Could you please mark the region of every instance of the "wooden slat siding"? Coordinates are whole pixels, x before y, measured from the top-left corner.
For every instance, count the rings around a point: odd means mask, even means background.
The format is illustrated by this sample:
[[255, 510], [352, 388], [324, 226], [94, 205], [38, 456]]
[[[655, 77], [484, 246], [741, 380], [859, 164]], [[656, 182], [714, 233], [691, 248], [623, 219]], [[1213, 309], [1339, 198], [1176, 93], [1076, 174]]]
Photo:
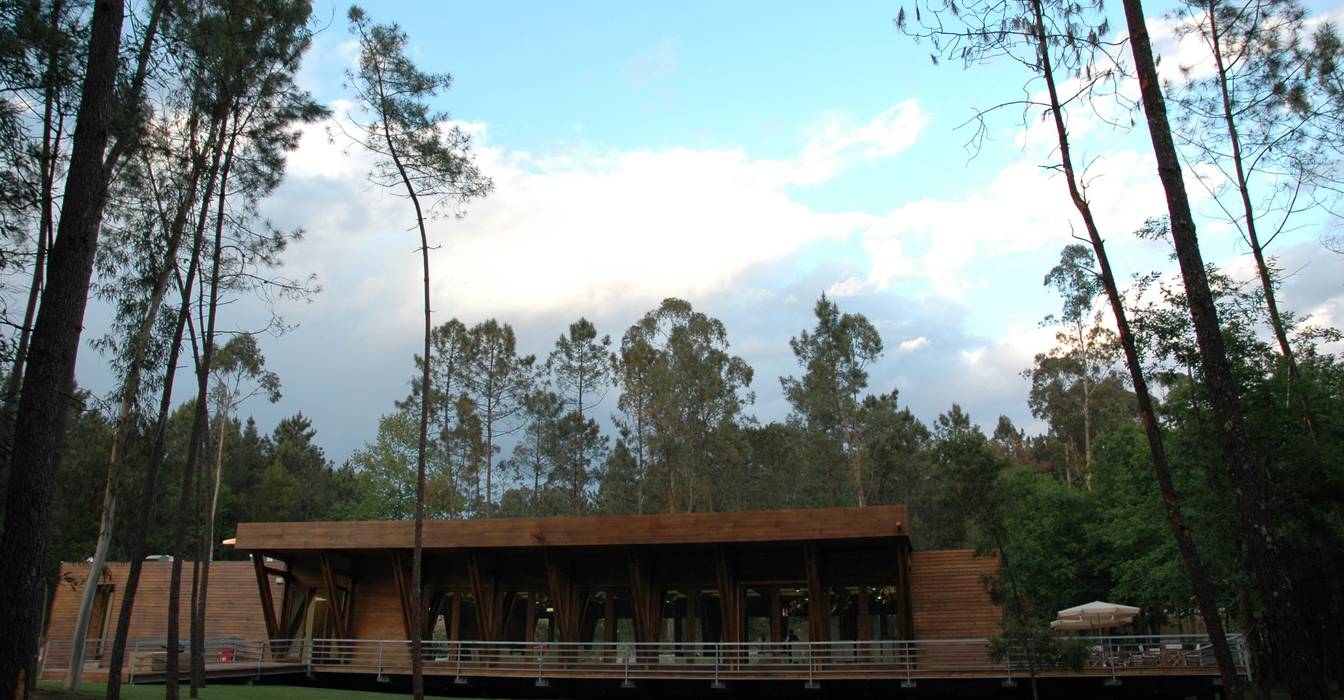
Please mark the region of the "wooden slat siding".
[[[207, 608], [206, 637], [233, 637], [251, 640], [266, 639], [267, 628], [257, 586], [256, 573], [250, 561], [215, 561], [211, 567], [211, 593]], [[171, 562], [147, 561], [143, 565], [129, 632], [130, 640], [165, 638]], [[81, 595], [89, 567], [83, 563], [61, 563], [60, 583], [55, 590], [46, 640], [72, 640]], [[113, 588], [109, 601], [111, 613], [105, 633], [109, 638], [115, 629], [129, 566], [127, 562], [108, 562], [102, 583], [110, 583]], [[180, 633], [184, 639], [189, 632], [190, 576], [185, 576], [181, 584]], [[273, 605], [282, 599], [284, 587], [269, 576]], [[191, 562], [184, 562], [184, 567], [191, 567]]]
[[990, 637], [999, 633], [1002, 614], [1000, 607], [991, 602], [983, 577], [995, 574], [998, 568], [998, 558], [990, 556], [976, 557], [972, 550], [914, 551], [911, 556], [910, 578], [913, 613], [913, 635], [915, 639], [957, 639]]
[[[866, 539], [909, 536], [904, 505], [857, 508], [833, 508], [804, 510], [613, 516], [534, 518], [500, 518], [473, 520], [429, 521], [424, 524], [424, 546], [429, 549], [596, 546], [609, 545], [700, 544]], [[353, 522], [239, 523], [235, 546], [241, 551], [363, 550], [411, 547], [414, 523], [407, 521]]]
[[356, 591], [357, 603], [353, 609], [352, 624], [348, 631], [353, 639], [390, 639], [399, 640], [408, 638], [407, 616], [403, 611], [403, 600], [409, 604], [409, 594], [404, 598], [391, 573], [384, 574], [370, 569], [371, 573], [361, 578]]

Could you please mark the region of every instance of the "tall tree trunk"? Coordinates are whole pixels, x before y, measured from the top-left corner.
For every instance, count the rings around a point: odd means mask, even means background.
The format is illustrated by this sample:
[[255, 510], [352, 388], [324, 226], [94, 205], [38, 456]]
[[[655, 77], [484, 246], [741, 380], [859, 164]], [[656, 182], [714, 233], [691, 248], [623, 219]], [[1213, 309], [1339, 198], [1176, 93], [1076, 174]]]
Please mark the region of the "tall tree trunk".
[[1210, 638], [1223, 685], [1234, 698], [1241, 697], [1242, 690], [1234, 659], [1219, 612], [1214, 588], [1200, 556], [1176, 494], [1160, 426], [1156, 416], [1133, 335], [1105, 246], [1088, 201], [1078, 186], [1078, 179], [1071, 158], [1071, 147], [1055, 82], [1045, 27], [1042, 0], [1032, 0], [1037, 46], [1050, 100], [1050, 106], [1058, 142], [1061, 165], [1073, 203], [1084, 223], [1097, 259], [1102, 281], [1117, 326], [1149, 447], [1155, 478], [1158, 484], [1168, 522]]
[[110, 133], [111, 99], [115, 88], [125, 0], [98, 0], [91, 17], [88, 58], [57, 234], [49, 253], [47, 281], [33, 326], [30, 350], [16, 416], [0, 552], [0, 631], [0, 697], [9, 698], [27, 691], [25, 674], [37, 652], [37, 629], [41, 608], [40, 581], [48, 543], [57, 455], [61, 453], [95, 250], [110, 177], [104, 158]]
[[1140, 0], [1124, 0], [1123, 4], [1146, 118], [1160, 177], [1167, 197], [1172, 238], [1183, 279], [1188, 304], [1200, 353], [1204, 382], [1216, 418], [1215, 431], [1219, 438], [1238, 510], [1242, 536], [1248, 545], [1249, 563], [1259, 594], [1265, 606], [1265, 617], [1275, 651], [1284, 662], [1293, 696], [1307, 700], [1326, 699], [1328, 690], [1315, 642], [1315, 631], [1307, 626], [1283, 563], [1271, 518], [1267, 475], [1253, 452], [1244, 424], [1244, 418], [1202, 257], [1173, 139]]
[[1258, 271], [1273, 332], [1288, 370], [1292, 384], [1297, 391], [1297, 400], [1303, 412], [1303, 420], [1313, 445], [1317, 439], [1316, 422], [1278, 306], [1272, 276], [1264, 255], [1263, 247], [1259, 238], [1255, 212], [1250, 196], [1248, 176], [1245, 171], [1240, 139], [1232, 104], [1217, 17], [1218, 0], [1208, 0], [1208, 14], [1210, 26], [1210, 45], [1215, 62], [1224, 118], [1229, 138], [1237, 186], [1243, 210], [1247, 237]]

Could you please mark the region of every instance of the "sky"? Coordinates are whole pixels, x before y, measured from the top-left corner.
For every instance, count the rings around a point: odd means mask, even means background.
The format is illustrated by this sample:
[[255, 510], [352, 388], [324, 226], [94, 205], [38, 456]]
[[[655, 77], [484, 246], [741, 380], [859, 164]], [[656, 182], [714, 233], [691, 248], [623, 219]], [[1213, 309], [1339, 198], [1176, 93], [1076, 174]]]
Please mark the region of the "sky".
[[[725, 323], [732, 350], [754, 367], [752, 414], [764, 422], [787, 416], [778, 377], [800, 373], [787, 341], [813, 325], [812, 306], [824, 291], [844, 310], [865, 314], [881, 332], [886, 354], [870, 368], [870, 391], [892, 391], [925, 422], [957, 403], [990, 430], [1001, 413], [1033, 432], [1042, 429], [1027, 410], [1024, 371], [1054, 340], [1040, 321], [1060, 304], [1041, 279], [1081, 228], [1061, 180], [1049, 170], [1052, 134], [1037, 116], [1012, 107], [991, 114], [980, 149], [968, 148], [976, 111], [1041, 89], [1015, 64], [933, 65], [928, 50], [893, 27], [899, 4], [858, 2], [518, 3], [371, 2], [364, 6], [372, 21], [399, 23], [410, 36], [410, 54], [423, 70], [452, 73], [454, 85], [435, 105], [474, 136], [477, 161], [496, 186], [491, 196], [431, 225], [434, 323], [496, 319], [514, 326], [522, 351], [544, 357], [568, 324], [583, 315], [617, 343], [625, 329], [666, 297], [680, 297]], [[309, 126], [280, 187], [262, 209], [278, 225], [304, 227], [306, 236], [288, 251], [282, 275], [316, 275], [323, 291], [308, 302], [282, 302], [276, 307], [293, 329], [260, 341], [269, 366], [282, 380], [283, 398], [272, 406], [256, 400], [242, 407], [268, 432], [280, 418], [301, 411], [313, 420], [318, 441], [337, 464], [375, 437], [378, 418], [408, 393], [422, 320], [418, 243], [409, 202], [368, 183], [369, 161], [328, 123]], [[1091, 112], [1071, 115], [1070, 127], [1114, 265], [1121, 276], [1172, 269], [1165, 243], [1136, 239], [1130, 232], [1165, 209], [1140, 115], [1107, 104], [1099, 113], [1131, 128], [1116, 129]], [[1319, 245], [1325, 223], [1311, 219], [1278, 239], [1271, 250], [1287, 274], [1281, 305], [1321, 323], [1344, 326], [1344, 259]], [[299, 84], [340, 113], [349, 97], [341, 75], [356, 57], [343, 3], [315, 0], [318, 32]], [[1249, 280], [1251, 259], [1235, 231], [1217, 221], [1208, 197], [1193, 186], [1205, 258]], [[1157, 6], [1149, 22], [1169, 76], [1178, 64], [1199, 66], [1199, 56], [1175, 41]], [[224, 309], [223, 328], [259, 328], [266, 313], [258, 299], [244, 298]], [[105, 361], [85, 343], [78, 380], [99, 394], [112, 391]], [[88, 321], [93, 338], [107, 312], [94, 306]], [[1326, 2], [1312, 9], [1339, 18], [1342, 5]], [[597, 413], [615, 411], [614, 391]]]

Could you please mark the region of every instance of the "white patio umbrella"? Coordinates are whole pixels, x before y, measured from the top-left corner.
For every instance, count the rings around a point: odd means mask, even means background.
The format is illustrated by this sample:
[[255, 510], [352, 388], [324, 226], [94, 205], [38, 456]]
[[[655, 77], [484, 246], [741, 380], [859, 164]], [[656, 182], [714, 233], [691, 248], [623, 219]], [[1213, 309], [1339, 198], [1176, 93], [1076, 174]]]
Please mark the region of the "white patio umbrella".
[[1116, 627], [1129, 623], [1140, 613], [1140, 608], [1101, 601], [1095, 601], [1058, 611], [1056, 620], [1051, 622], [1051, 630], [1095, 630]]

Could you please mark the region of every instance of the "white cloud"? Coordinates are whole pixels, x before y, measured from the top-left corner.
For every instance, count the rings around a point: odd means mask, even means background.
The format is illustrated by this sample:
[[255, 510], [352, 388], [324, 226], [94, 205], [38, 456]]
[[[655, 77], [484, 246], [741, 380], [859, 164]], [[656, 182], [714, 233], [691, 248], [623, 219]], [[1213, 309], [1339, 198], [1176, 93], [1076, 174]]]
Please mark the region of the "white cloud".
[[[929, 119], [914, 101], [905, 101], [858, 126], [845, 127], [838, 117], [827, 118], [795, 159], [755, 160], [740, 149], [697, 150], [686, 148], [616, 152], [582, 147], [559, 153], [533, 154], [491, 144], [484, 124], [458, 124], [476, 137], [478, 163], [495, 181], [495, 191], [484, 200], [471, 203], [466, 218], [441, 218], [431, 222], [433, 301], [438, 316], [533, 315], [581, 310], [594, 315], [622, 308], [645, 308], [668, 295], [701, 298], [723, 292], [747, 269], [784, 257], [813, 241], [845, 239], [870, 218], [857, 213], [817, 213], [788, 195], [785, 187], [824, 182], [855, 162], [892, 157], [914, 142]], [[365, 320], [374, 332], [413, 327], [422, 306], [416, 293], [421, 275], [412, 211], [396, 190], [382, 190], [367, 183], [369, 157], [346, 145], [342, 135], [324, 125], [309, 128], [291, 161], [290, 176], [270, 206], [276, 219], [302, 221], [310, 233], [291, 258], [306, 270], [314, 267], [328, 286], [350, 291], [328, 305], [384, 311]]]
[[927, 346], [929, 340], [924, 336], [920, 336], [915, 338], [903, 341], [898, 344], [897, 351], [901, 353], [911, 352]]

